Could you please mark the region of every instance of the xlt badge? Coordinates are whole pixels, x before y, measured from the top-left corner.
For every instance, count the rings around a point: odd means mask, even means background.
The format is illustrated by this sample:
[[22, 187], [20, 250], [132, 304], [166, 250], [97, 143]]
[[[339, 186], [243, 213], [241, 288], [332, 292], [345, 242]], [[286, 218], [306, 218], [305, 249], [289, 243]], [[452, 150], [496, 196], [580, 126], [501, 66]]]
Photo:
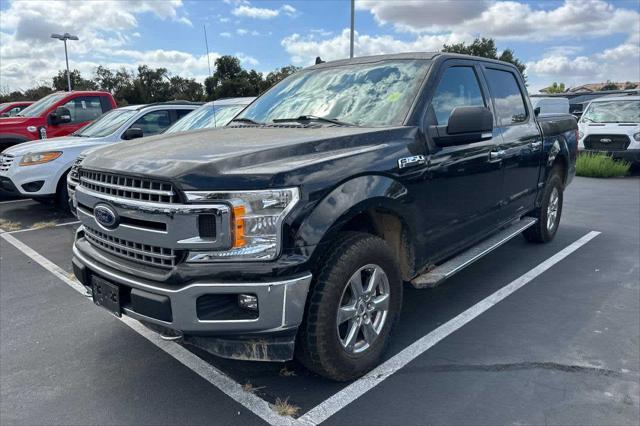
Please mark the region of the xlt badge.
[[424, 155], [415, 155], [417, 156], [406, 157], [398, 159], [398, 167], [401, 169], [410, 166], [418, 165], [427, 163]]

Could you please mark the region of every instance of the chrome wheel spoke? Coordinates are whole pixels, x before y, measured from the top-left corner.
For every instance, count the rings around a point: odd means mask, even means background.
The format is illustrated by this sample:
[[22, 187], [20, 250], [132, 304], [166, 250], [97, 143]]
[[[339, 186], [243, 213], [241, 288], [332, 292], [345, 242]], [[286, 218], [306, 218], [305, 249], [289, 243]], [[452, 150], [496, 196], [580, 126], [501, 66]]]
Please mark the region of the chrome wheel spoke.
[[346, 306], [339, 307], [337, 319], [337, 324], [339, 325], [343, 323], [356, 317], [357, 315], [357, 311], [355, 305], [350, 305]]
[[352, 276], [349, 282], [350, 287], [353, 295], [356, 298], [361, 296], [364, 292], [360, 271], [357, 272], [357, 273]]
[[369, 278], [365, 292], [367, 293], [371, 293], [374, 291], [378, 284], [378, 280], [380, 279], [381, 272], [378, 267], [374, 267], [370, 277]]
[[388, 294], [383, 294], [385, 295], [378, 296], [373, 299], [372, 303], [372, 307], [374, 311], [384, 311], [388, 310], [389, 306], [389, 300], [390, 298]]
[[361, 324], [358, 320], [353, 320], [349, 325], [349, 329], [346, 337], [343, 343], [344, 346], [348, 351], [353, 352], [356, 344]]
[[378, 334], [375, 329], [373, 325], [370, 321], [366, 322], [362, 324], [362, 329], [365, 340], [368, 344], [372, 344], [378, 336]]

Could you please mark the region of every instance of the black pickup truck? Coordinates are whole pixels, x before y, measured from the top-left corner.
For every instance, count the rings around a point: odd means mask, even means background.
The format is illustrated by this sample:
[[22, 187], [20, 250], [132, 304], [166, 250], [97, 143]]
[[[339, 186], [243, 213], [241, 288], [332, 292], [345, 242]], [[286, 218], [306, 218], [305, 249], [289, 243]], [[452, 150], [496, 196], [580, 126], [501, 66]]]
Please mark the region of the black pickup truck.
[[551, 241], [559, 226], [564, 190], [574, 176], [577, 147], [577, 123], [572, 115], [535, 116], [521, 74], [510, 64], [476, 57], [436, 53], [413, 53], [358, 58], [318, 64], [291, 75], [256, 100], [225, 128], [144, 138], [97, 149], [76, 164], [69, 178], [75, 189], [72, 203], [81, 222], [73, 248], [73, 269], [96, 303], [116, 314], [131, 316], [168, 338], [203, 348], [215, 354], [236, 359], [282, 361], [297, 357], [310, 369], [334, 380], [348, 380], [362, 375], [378, 364], [400, 315], [404, 283], [421, 288], [438, 285], [461, 268], [518, 234], [535, 243]]

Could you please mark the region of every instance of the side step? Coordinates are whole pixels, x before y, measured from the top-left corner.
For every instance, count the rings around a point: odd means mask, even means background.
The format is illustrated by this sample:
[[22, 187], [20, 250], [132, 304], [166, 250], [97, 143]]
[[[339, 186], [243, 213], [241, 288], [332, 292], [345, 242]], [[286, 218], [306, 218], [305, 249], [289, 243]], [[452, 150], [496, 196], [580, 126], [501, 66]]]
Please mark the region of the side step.
[[525, 217], [510, 226], [486, 239], [455, 257], [436, 267], [430, 271], [414, 278], [410, 283], [416, 288], [428, 288], [435, 287], [458, 272], [518, 235], [523, 231], [536, 223], [537, 219], [529, 217]]

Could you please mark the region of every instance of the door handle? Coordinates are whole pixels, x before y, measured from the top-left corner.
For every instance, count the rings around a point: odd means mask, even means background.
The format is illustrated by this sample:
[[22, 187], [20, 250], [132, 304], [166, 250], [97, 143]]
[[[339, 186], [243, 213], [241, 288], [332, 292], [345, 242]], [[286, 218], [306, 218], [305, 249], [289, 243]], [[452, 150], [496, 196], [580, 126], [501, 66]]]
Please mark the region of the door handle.
[[505, 150], [500, 150], [496, 151], [491, 151], [490, 154], [490, 162], [496, 162], [501, 161], [505, 154]]
[[542, 141], [538, 141], [536, 142], [532, 142], [530, 145], [531, 149], [534, 151], [538, 150], [542, 145]]

